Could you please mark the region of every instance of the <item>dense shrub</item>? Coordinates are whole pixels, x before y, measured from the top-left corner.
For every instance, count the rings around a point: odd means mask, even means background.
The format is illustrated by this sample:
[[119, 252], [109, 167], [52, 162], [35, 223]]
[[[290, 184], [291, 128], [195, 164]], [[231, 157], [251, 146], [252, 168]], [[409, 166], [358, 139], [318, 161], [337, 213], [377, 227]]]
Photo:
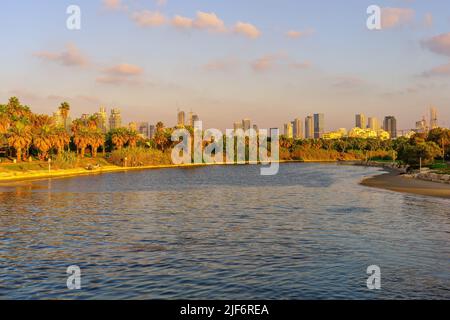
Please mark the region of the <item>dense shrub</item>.
[[133, 167], [145, 166], [154, 165], [168, 165], [172, 164], [170, 156], [170, 153], [165, 153], [159, 150], [138, 147], [134, 148], [124, 148], [120, 150], [114, 150], [108, 158], [108, 161], [113, 164], [119, 166], [125, 166], [125, 157], [127, 160], [126, 166]]
[[79, 160], [76, 153], [74, 152], [65, 151], [57, 155], [52, 156], [52, 168], [57, 169], [70, 169], [75, 168], [79, 166]]

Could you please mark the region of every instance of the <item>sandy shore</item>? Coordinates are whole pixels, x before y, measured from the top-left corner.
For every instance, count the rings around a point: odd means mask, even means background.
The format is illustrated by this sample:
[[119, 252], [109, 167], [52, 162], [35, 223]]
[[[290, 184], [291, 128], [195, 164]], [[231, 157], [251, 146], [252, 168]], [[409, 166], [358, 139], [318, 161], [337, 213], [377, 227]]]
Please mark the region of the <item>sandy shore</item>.
[[450, 198], [450, 184], [445, 184], [404, 177], [398, 172], [390, 169], [390, 172], [385, 174], [379, 175], [364, 179], [361, 184], [365, 186], [378, 188], [405, 193], [410, 193], [428, 196], [447, 198]]

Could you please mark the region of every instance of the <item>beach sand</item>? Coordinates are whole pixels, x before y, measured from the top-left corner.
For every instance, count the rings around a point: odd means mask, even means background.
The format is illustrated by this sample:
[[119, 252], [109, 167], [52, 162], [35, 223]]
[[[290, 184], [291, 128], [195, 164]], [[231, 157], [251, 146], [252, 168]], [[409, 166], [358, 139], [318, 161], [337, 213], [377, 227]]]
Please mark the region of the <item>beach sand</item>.
[[378, 188], [405, 193], [410, 193], [428, 196], [447, 198], [450, 198], [450, 184], [447, 184], [403, 177], [401, 174], [395, 171], [391, 171], [388, 173], [364, 179], [361, 184], [365, 186]]

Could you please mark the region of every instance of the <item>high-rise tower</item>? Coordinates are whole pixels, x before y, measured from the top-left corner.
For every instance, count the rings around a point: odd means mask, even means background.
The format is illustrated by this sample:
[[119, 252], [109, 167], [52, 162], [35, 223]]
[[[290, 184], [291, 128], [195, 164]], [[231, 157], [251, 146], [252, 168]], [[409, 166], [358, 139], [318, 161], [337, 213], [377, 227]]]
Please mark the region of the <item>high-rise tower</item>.
[[120, 109], [115, 108], [111, 110], [111, 114], [109, 120], [110, 130], [111, 130], [123, 127], [122, 126], [122, 121]]
[[305, 137], [306, 139], [310, 139], [314, 138], [314, 130], [313, 117], [311, 116], [307, 116], [305, 119]]
[[363, 114], [357, 114], [355, 117], [355, 127], [363, 129], [367, 128], [366, 127], [366, 116]]
[[434, 129], [438, 127], [437, 110], [435, 107], [431, 107], [430, 110], [430, 130]]
[[322, 138], [325, 131], [324, 114], [320, 113], [318, 114], [314, 114], [314, 138], [317, 139]]
[[395, 117], [393, 116], [386, 116], [384, 120], [384, 130], [388, 132], [390, 135], [391, 139], [393, 139], [397, 138], [397, 122]]

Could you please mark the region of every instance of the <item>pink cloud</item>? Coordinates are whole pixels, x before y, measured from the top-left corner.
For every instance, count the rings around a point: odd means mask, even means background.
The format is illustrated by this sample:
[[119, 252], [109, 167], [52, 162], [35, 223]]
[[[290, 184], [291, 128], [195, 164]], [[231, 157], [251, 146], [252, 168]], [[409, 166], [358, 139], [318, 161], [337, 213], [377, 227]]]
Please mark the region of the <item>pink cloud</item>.
[[105, 74], [106, 73], [113, 75], [126, 76], [130, 76], [139, 75], [143, 73], [143, 71], [141, 67], [135, 65], [124, 63], [112, 67], [105, 70]]
[[194, 21], [193, 22], [193, 26], [200, 29], [205, 29], [211, 31], [221, 32], [225, 32], [226, 28], [224, 22], [214, 13], [207, 13], [199, 11]]
[[449, 33], [443, 34], [436, 36], [424, 41], [422, 41], [422, 46], [428, 49], [433, 52], [438, 54], [450, 56], [450, 31]]
[[142, 10], [144, 11], [135, 12], [133, 13], [132, 18], [137, 25], [141, 27], [147, 27], [160, 26], [166, 23], [166, 17], [161, 13], [157, 11]]
[[300, 62], [296, 61], [283, 52], [273, 54], [268, 54], [261, 57], [252, 62], [251, 65], [252, 69], [256, 72], [265, 72], [277, 68], [282, 68], [280, 67], [291, 69], [295, 69], [297, 70], [310, 68], [312, 65], [312, 63], [308, 61]]
[[103, 84], [112, 84], [116, 85], [125, 84], [133, 85], [142, 83], [140, 77], [143, 73], [143, 69], [138, 66], [126, 63], [122, 64], [116, 65], [109, 68], [103, 70], [103, 75], [97, 78], [96, 81]]
[[83, 55], [77, 47], [73, 44], [67, 44], [65, 50], [59, 53], [44, 51], [34, 53], [34, 57], [35, 56], [45, 61], [50, 61], [58, 63], [64, 66], [73, 67], [71, 66], [80, 67], [85, 66], [89, 64], [87, 57]]
[[235, 33], [241, 34], [252, 39], [254, 39], [258, 38], [261, 34], [257, 27], [249, 23], [237, 22], [233, 30], [234, 30]]
[[177, 15], [172, 19], [171, 23], [174, 27], [181, 28], [192, 28], [193, 26], [193, 20], [190, 18], [185, 17]]
[[292, 30], [287, 32], [286, 35], [288, 37], [293, 39], [297, 39], [312, 35], [314, 32], [314, 30], [312, 29], [308, 29], [304, 31], [300, 31]]
[[381, 24], [382, 28], [386, 29], [404, 25], [410, 22], [414, 19], [415, 13], [414, 9], [406, 8], [382, 8], [381, 15]]
[[108, 10], [115, 11], [120, 10], [126, 8], [123, 5], [121, 0], [103, 0], [102, 3], [103, 3], [103, 7]]
[[277, 61], [279, 57], [276, 55], [267, 55], [255, 60], [252, 64], [252, 66], [253, 70], [259, 72], [266, 71], [270, 69], [274, 66]]
[[432, 70], [427, 71], [422, 74], [422, 76], [426, 77], [439, 76], [450, 76], [450, 63], [442, 65], [441, 65], [431, 69]]

